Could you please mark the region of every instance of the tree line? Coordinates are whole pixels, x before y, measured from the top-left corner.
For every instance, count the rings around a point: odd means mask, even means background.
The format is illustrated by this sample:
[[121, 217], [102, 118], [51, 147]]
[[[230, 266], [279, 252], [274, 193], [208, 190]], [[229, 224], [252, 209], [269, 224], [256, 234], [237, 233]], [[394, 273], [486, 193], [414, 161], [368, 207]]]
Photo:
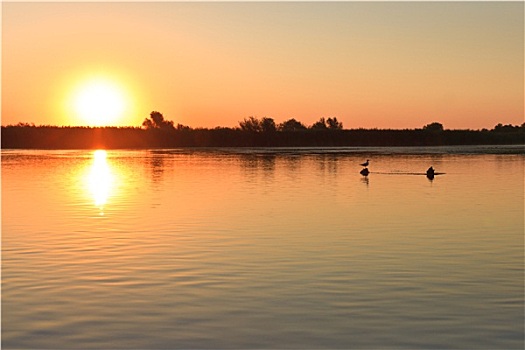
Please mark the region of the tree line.
[[[291, 131], [297, 131], [310, 129], [315, 130], [342, 130], [343, 126], [342, 122], [339, 122], [336, 117], [330, 117], [326, 119], [323, 117], [309, 127], [305, 126], [302, 122], [298, 121], [294, 118], [285, 121], [277, 125], [273, 118], [268, 117], [264, 117], [260, 119], [251, 116], [239, 122], [239, 129], [246, 132], [262, 132]], [[146, 129], [179, 130], [188, 130], [192, 128], [180, 124], [174, 125], [173, 121], [166, 120], [162, 114], [157, 111], [150, 112], [150, 118], [146, 118], [141, 125]]]
[[239, 127], [193, 128], [167, 120], [160, 112], [154, 111], [144, 121], [141, 127], [79, 127], [37, 126], [33, 124], [21, 123], [1, 127], [1, 148], [30, 149], [84, 149], [103, 148], [107, 149], [126, 148], [221, 147], [317, 147], [404, 146], [470, 145], [511, 144], [525, 144], [525, 122], [520, 126], [497, 124], [493, 129], [471, 130], [448, 130], [439, 122], [430, 123], [419, 129], [343, 129], [343, 124], [334, 117], [322, 118], [308, 127], [294, 118], [278, 123], [267, 117], [262, 118], [248, 117], [239, 122]]

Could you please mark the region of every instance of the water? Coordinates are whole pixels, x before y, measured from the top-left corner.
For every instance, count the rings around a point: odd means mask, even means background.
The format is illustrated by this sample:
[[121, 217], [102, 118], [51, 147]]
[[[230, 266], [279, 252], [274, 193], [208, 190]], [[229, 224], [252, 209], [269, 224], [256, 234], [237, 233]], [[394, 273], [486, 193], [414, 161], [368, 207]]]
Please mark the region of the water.
[[[524, 349], [524, 167], [525, 153], [521, 147], [415, 148], [142, 150], [138, 151], [2, 151], [2, 348], [74, 349], [275, 348], [404, 348]], [[443, 174], [431, 181], [423, 174], [430, 165]], [[361, 177], [359, 164], [370, 158], [370, 176]]]

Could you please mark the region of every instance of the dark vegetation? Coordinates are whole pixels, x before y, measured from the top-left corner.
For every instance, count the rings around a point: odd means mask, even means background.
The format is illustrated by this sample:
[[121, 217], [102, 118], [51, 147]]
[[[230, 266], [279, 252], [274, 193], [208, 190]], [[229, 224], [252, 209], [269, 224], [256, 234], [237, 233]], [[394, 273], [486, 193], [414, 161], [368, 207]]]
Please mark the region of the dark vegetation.
[[419, 129], [394, 130], [390, 129], [343, 129], [343, 125], [335, 118], [323, 118], [308, 127], [293, 118], [278, 124], [271, 118], [246, 118], [235, 128], [217, 127], [212, 129], [204, 128], [193, 128], [165, 120], [160, 112], [153, 112], [144, 121], [141, 127], [79, 127], [37, 126], [25, 123], [15, 125], [1, 126], [1, 148], [35, 149], [87, 149], [102, 148], [109, 149], [122, 148], [222, 147], [327, 147], [350, 146], [418, 146], [465, 145], [525, 144], [525, 123], [519, 126], [497, 124], [492, 130], [446, 130], [441, 123], [433, 122]]

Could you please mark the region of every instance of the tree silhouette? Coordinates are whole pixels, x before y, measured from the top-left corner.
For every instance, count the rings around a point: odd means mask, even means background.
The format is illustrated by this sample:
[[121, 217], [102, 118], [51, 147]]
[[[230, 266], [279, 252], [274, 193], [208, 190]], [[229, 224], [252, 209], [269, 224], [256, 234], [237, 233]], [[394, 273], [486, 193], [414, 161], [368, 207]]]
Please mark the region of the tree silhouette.
[[423, 130], [432, 131], [443, 131], [444, 129], [443, 125], [441, 123], [437, 122], [433, 122], [433, 123], [428, 124], [423, 127]]
[[315, 122], [310, 128], [310, 129], [319, 130], [323, 130], [327, 129], [327, 126], [325, 118], [320, 118], [319, 121]]
[[240, 125], [241, 130], [251, 132], [258, 132], [262, 131], [262, 128], [261, 123], [259, 120], [252, 116], [243, 119], [243, 121], [239, 122], [239, 127]]
[[178, 123], [176, 126], [176, 130], [183, 131], [188, 131], [192, 129], [188, 126]]
[[169, 121], [164, 119], [164, 117], [160, 112], [156, 111], [152, 111], [150, 114], [150, 119], [146, 118], [141, 125], [147, 129], [153, 129], [172, 130], [174, 129], [174, 125], [173, 121]]
[[336, 129], [339, 130], [343, 129], [343, 125], [342, 122], [339, 122], [336, 117], [332, 117], [334, 118], [328, 118], [326, 122], [327, 122], [328, 126], [328, 128], [332, 129]]
[[306, 126], [293, 118], [284, 122], [279, 125], [279, 130], [284, 131], [292, 131], [307, 130]]
[[513, 132], [518, 131], [521, 129], [519, 128], [523, 129], [525, 128], [525, 124], [524, 122], [521, 126], [515, 125], [517, 126], [510, 125], [512, 124], [503, 125], [502, 123], [498, 123], [494, 128], [493, 130], [496, 132]]
[[277, 130], [277, 128], [275, 122], [273, 118], [265, 117], [261, 120], [260, 124], [261, 128], [262, 131], [267, 133], [276, 132]]

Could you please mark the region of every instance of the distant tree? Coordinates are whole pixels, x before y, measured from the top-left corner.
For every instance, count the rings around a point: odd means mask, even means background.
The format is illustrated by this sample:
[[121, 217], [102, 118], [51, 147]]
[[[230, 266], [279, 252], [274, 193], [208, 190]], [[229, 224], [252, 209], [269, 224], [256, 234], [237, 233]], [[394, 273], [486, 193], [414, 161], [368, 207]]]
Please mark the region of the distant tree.
[[318, 121], [311, 125], [310, 129], [318, 130], [322, 130], [327, 129], [327, 126], [325, 118], [323, 117], [324, 118], [320, 118]]
[[256, 118], [252, 116], [251, 116], [247, 118], [245, 118], [239, 122], [239, 127], [240, 125], [241, 130], [251, 132], [258, 132], [262, 131], [262, 127], [261, 122]]
[[151, 129], [155, 128], [155, 126], [152, 120], [151, 120], [147, 118], [143, 121], [142, 126], [147, 129]]
[[264, 132], [268, 133], [271, 132], [275, 132], [277, 129], [275, 122], [273, 119], [274, 118], [264, 117], [260, 122], [260, 127], [263, 133]]
[[20, 122], [15, 125], [17, 127], [35, 127], [35, 124], [33, 123], [28, 123]]
[[153, 124], [160, 127], [163, 123], [164, 122], [164, 118], [162, 114], [159, 112], [154, 111], [150, 113], [151, 121], [152, 119]]
[[336, 130], [335, 129], [339, 130], [343, 129], [343, 125], [342, 122], [339, 122], [336, 117], [332, 117], [334, 118], [328, 118], [327, 120], [328, 128]]
[[173, 121], [169, 121], [164, 119], [164, 117], [161, 113], [156, 111], [152, 111], [150, 114], [150, 119], [146, 118], [141, 125], [147, 129], [161, 129], [165, 130], [174, 129]]
[[[497, 132], [511, 132], [518, 131], [520, 128], [520, 126], [514, 126], [510, 124], [504, 125], [500, 123], [496, 125], [493, 130]], [[525, 123], [523, 124], [522, 124], [521, 128], [522, 128]]]
[[306, 130], [307, 128], [300, 122], [293, 118], [284, 122], [279, 125], [279, 130], [284, 131], [293, 131]]
[[437, 122], [433, 122], [433, 123], [428, 124], [423, 127], [423, 130], [432, 131], [443, 131], [444, 129], [443, 125], [441, 123]]

